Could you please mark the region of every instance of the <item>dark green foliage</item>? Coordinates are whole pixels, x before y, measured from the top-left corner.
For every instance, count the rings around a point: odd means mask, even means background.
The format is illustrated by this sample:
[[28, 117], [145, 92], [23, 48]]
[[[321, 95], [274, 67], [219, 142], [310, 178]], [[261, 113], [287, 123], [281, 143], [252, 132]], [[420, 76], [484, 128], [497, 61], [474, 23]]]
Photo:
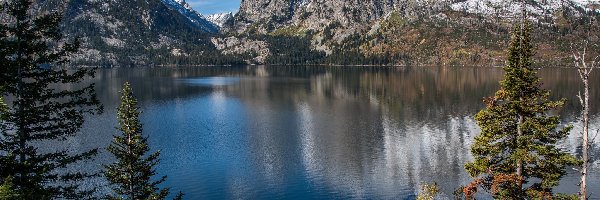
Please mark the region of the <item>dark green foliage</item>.
[[5, 200], [13, 200], [22, 199], [15, 190], [14, 188], [14, 184], [12, 182], [12, 177], [7, 177], [9, 178], [5, 178], [4, 180], [0, 185], [0, 199]]
[[[118, 129], [122, 135], [115, 135], [113, 141], [108, 148], [108, 151], [114, 155], [117, 160], [115, 163], [105, 166], [106, 170], [105, 175], [109, 182], [114, 185], [113, 190], [115, 194], [107, 197], [109, 199], [127, 199], [131, 200], [146, 199], [165, 199], [169, 192], [169, 188], [159, 189], [158, 185], [165, 181], [166, 175], [153, 182], [152, 177], [156, 175], [155, 166], [160, 162], [159, 158], [160, 152], [156, 152], [148, 155], [150, 148], [147, 142], [147, 137], [142, 136], [142, 125], [139, 120], [139, 113], [137, 103], [130, 87], [129, 83], [125, 83], [122, 91], [121, 104], [117, 112], [119, 126]], [[181, 198], [181, 192], [176, 198]]]
[[180, 192], [175, 196], [174, 200], [182, 200], [184, 196], [185, 195], [181, 192]]
[[[79, 198], [88, 197], [93, 191], [82, 191], [78, 183], [93, 175], [67, 169], [74, 164], [92, 158], [96, 153], [95, 149], [76, 154], [69, 149], [60, 147], [59, 142], [76, 135], [84, 122], [84, 115], [97, 113], [101, 110], [95, 94], [93, 85], [81, 88], [60, 89], [62, 85], [76, 83], [94, 74], [93, 69], [62, 70], [63, 66], [69, 62], [68, 57], [78, 49], [78, 42], [65, 42], [59, 29], [59, 24], [62, 18], [61, 13], [43, 13], [32, 8], [29, 0], [2, 1], [3, 22], [0, 26], [0, 87], [4, 88], [7, 95], [15, 99], [11, 103], [0, 138], [0, 180], [11, 176], [14, 191], [22, 195], [22, 199]], [[57, 144], [55, 149], [38, 150], [40, 144]]]
[[[359, 34], [353, 34], [342, 42], [345, 45], [336, 46], [333, 51], [329, 56], [324, 52], [312, 49], [310, 37], [304, 37], [281, 35], [272, 36], [270, 35], [250, 35], [249, 39], [260, 41], [264, 41], [268, 43], [271, 54], [267, 59], [265, 64], [276, 65], [319, 65], [323, 64], [340, 65], [390, 65], [396, 60], [401, 60], [408, 59], [404, 54], [398, 55], [392, 55], [388, 53], [368, 55], [364, 54], [358, 50], [361, 40]], [[238, 60], [251, 59], [253, 55], [237, 55]]]
[[547, 115], [551, 111], [561, 108], [566, 101], [548, 101], [549, 91], [541, 89], [541, 80], [536, 75], [536, 70], [532, 68], [534, 51], [531, 42], [530, 34], [531, 28], [529, 24], [525, 23], [524, 28], [519, 27], [515, 28], [509, 49], [508, 63], [505, 67], [504, 79], [501, 83], [501, 88], [496, 95], [485, 100], [486, 108], [478, 113], [475, 118], [482, 131], [480, 135], [476, 137], [471, 151], [475, 159], [474, 162], [466, 164], [465, 168], [475, 180], [465, 189], [466, 196], [472, 196], [479, 187], [489, 192], [497, 199], [545, 199], [553, 196], [552, 188], [558, 185], [560, 178], [565, 175], [565, 166], [578, 164], [576, 159], [555, 146], [558, 142], [568, 136], [571, 127], [559, 128], [559, 117]]
[[[15, 193], [13, 188], [12, 177], [7, 177], [9, 178], [4, 178], [2, 182], [0, 182], [0, 199], [16, 199], [16, 197], [18, 197]], [[0, 124], [6, 119], [8, 111], [8, 107], [7, 106], [4, 102], [2, 95], [0, 95]], [[0, 131], [4, 132], [4, 127], [0, 127]], [[2, 94], [2, 90], [0, 88], [0, 94]]]
[[[6, 118], [7, 120], [7, 115], [9, 110], [7, 105], [4, 103], [4, 99], [3, 99], [2, 95], [1, 95], [0, 96], [0, 122], [5, 120]], [[0, 88], [0, 94], [1, 94], [2, 94], [2, 90]], [[0, 131], [2, 131], [5, 129], [1, 128]]]
[[314, 64], [318, 63], [325, 57], [325, 53], [311, 49], [310, 39], [304, 37], [282, 36], [265, 36], [260, 38], [255, 38], [258, 40], [262, 40], [267, 42], [272, 55], [267, 58], [266, 64], [289, 65], [293, 65]]

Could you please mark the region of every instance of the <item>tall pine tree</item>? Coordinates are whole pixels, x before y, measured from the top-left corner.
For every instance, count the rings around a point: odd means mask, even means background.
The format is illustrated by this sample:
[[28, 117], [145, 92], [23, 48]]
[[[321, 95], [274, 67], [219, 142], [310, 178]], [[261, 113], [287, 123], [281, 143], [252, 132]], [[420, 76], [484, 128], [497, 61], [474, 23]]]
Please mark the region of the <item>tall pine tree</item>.
[[[5, 200], [20, 199], [19, 195], [14, 191], [14, 186], [12, 182], [13, 177], [8, 176], [10, 177], [4, 177], [0, 182], [0, 199]], [[3, 134], [6, 129], [5, 124], [5, 120], [7, 119], [9, 110], [7, 105], [4, 102], [3, 94], [4, 94], [3, 90], [4, 91], [1, 87], [0, 90], [0, 131]], [[4, 164], [10, 162], [9, 160], [2, 160], [7, 157], [1, 156], [0, 157], [0, 164]]]
[[[106, 166], [105, 175], [110, 183], [115, 186], [113, 190], [115, 194], [107, 197], [109, 199], [126, 199], [130, 200], [151, 199], [165, 199], [169, 192], [169, 188], [159, 189], [158, 185], [165, 181], [166, 175], [155, 181], [151, 180], [153, 176], [157, 175], [155, 168], [159, 161], [160, 152], [155, 152], [151, 154], [147, 155], [150, 149], [146, 137], [142, 135], [142, 125], [139, 120], [139, 114], [137, 102], [130, 87], [129, 83], [125, 83], [122, 90], [121, 103], [117, 113], [119, 126], [120, 135], [115, 135], [113, 141], [108, 148], [108, 151], [116, 157], [116, 162]], [[181, 199], [182, 195], [180, 192], [176, 199]]]
[[[12, 181], [12, 177], [5, 177], [0, 183], [0, 199], [4, 200], [19, 199], [19, 196], [15, 193], [14, 188]], [[8, 107], [4, 102], [2, 95], [2, 88], [0, 88], [0, 132], [4, 132], [5, 129], [3, 125], [4, 121], [7, 117], [8, 109]], [[4, 160], [0, 160], [0, 163], [6, 163], [2, 161]]]
[[486, 108], [480, 111], [475, 118], [482, 131], [476, 138], [471, 150], [475, 160], [464, 167], [475, 180], [463, 190], [467, 197], [473, 197], [478, 188], [482, 188], [497, 199], [514, 199], [541, 198], [545, 199], [553, 196], [552, 188], [558, 185], [560, 178], [565, 175], [565, 166], [577, 164], [577, 160], [557, 147], [556, 144], [568, 135], [572, 127], [559, 128], [559, 117], [547, 115], [551, 111], [561, 108], [566, 101], [549, 101], [549, 91], [540, 88], [541, 81], [532, 65], [534, 52], [530, 37], [531, 27], [527, 21], [524, 25], [515, 27], [508, 52], [508, 62], [504, 68], [505, 72], [504, 78], [501, 82], [501, 89], [492, 97], [485, 99]]
[[[66, 70], [69, 56], [78, 49], [78, 43], [65, 41], [59, 29], [59, 24], [62, 18], [61, 13], [41, 11], [33, 6], [30, 0], [1, 1], [0, 50], [0, 85], [12, 99], [5, 129], [0, 137], [0, 179], [11, 176], [14, 190], [21, 195], [23, 199], [82, 198], [91, 195], [92, 191], [79, 188], [80, 182], [91, 176], [88, 172], [73, 171], [71, 166], [85, 160], [91, 159], [96, 153], [95, 149], [76, 154], [67, 147], [60, 149], [58, 143], [77, 134], [84, 122], [84, 115], [101, 112], [101, 107], [95, 95], [93, 84], [79, 88], [60, 86], [64, 85], [78, 83], [85, 78], [93, 75], [94, 69], [84, 69]], [[40, 144], [56, 146], [55, 148], [40, 150]]]
[[4, 99], [1, 94], [2, 94], [2, 88], [0, 88], [0, 131], [4, 132], [5, 129], [2, 126], [3, 122], [8, 118], [8, 110], [9, 112], [8, 106], [4, 103]]

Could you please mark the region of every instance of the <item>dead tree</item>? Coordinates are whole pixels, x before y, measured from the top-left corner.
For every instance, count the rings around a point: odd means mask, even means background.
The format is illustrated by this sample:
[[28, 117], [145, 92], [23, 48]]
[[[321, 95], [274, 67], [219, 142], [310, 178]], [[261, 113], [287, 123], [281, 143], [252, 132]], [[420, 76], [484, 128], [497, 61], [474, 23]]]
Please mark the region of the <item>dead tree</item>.
[[582, 95], [580, 90], [578, 97], [583, 109], [582, 114], [583, 127], [582, 144], [582, 164], [580, 174], [581, 172], [580, 189], [579, 194], [581, 200], [587, 200], [587, 178], [589, 166], [589, 149], [591, 148], [591, 144], [589, 142], [589, 128], [590, 120], [589, 116], [590, 108], [590, 88], [589, 81], [590, 75], [595, 68], [598, 67], [599, 57], [598, 55], [590, 61], [588, 61], [587, 54], [589, 41], [585, 40], [582, 51], [573, 50], [573, 56], [575, 67], [578, 71], [584, 87], [584, 91]]

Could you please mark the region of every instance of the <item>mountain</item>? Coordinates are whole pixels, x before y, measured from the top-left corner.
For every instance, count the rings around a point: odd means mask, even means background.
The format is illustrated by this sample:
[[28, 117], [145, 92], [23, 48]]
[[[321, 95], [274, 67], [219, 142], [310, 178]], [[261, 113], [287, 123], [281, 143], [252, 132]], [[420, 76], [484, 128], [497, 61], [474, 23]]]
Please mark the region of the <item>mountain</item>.
[[81, 42], [81, 49], [73, 58], [73, 63], [79, 66], [91, 66], [114, 67], [163, 65], [180, 64], [209, 64], [232, 63], [238, 62], [226, 56], [221, 55], [210, 41], [218, 32], [218, 28], [191, 9], [185, 1], [181, 0], [129, 0], [125, 1], [105, 0], [38, 0], [35, 5], [42, 10], [58, 10], [63, 12], [64, 16], [61, 27], [67, 38], [78, 38]]
[[[37, 4], [48, 10], [62, 10], [65, 14], [62, 27], [68, 38], [79, 38], [82, 43], [81, 51], [73, 57], [76, 64], [87, 66], [189, 65], [250, 64], [329, 64], [352, 65], [358, 64], [379, 65], [476, 65], [495, 66], [502, 65], [505, 59], [505, 51], [512, 26], [522, 13], [522, 4], [504, 0], [242, 0], [238, 14], [227, 13], [205, 16], [193, 10], [185, 0], [132, 0], [126, 1], [104, 0], [36, 0]], [[570, 63], [570, 45], [582, 40], [592, 28], [589, 24], [591, 19], [600, 20], [600, 6], [592, 1], [580, 0], [528, 0], [525, 9], [535, 29], [534, 39], [537, 45], [537, 59], [542, 64], [555, 63]], [[591, 38], [600, 38], [600, 32], [591, 31]]]
[[164, 4], [173, 9], [177, 11], [188, 19], [195, 27], [207, 32], [212, 33], [216, 33], [219, 31], [219, 27], [214, 24], [202, 15], [196, 11], [184, 0], [161, 0]]
[[[481, 15], [485, 17], [496, 17], [507, 18], [519, 16], [521, 11], [521, 4], [514, 1], [500, 0], [383, 0], [363, 0], [359, 1], [337, 0], [245, 0], [240, 7], [239, 13], [236, 15], [234, 28], [245, 30], [249, 28], [256, 28], [259, 33], [271, 32], [282, 27], [298, 26], [310, 30], [317, 30], [331, 24], [337, 24], [341, 27], [369, 27], [373, 23], [389, 17], [394, 12], [399, 14], [404, 18], [413, 20], [426, 19], [453, 12], [455, 13]], [[587, 0], [529, 0], [527, 4], [527, 11], [534, 20], [554, 16], [558, 12], [565, 9], [581, 11]]]
[[209, 15], [206, 18], [206, 19], [214, 24], [219, 27], [223, 27], [226, 23], [230, 23], [233, 19], [234, 17], [233, 13], [229, 12], [227, 13], [220, 13]]
[[[322, 0], [244, 0], [232, 23], [222, 28], [231, 37], [240, 37], [253, 40], [257, 42], [271, 40], [275, 37], [293, 37], [306, 40], [311, 50], [325, 52], [325, 58], [316, 56], [320, 63], [351, 64], [374, 64], [419, 65], [433, 64], [452, 65], [502, 65], [511, 25], [522, 15], [522, 5], [517, 2], [501, 0]], [[535, 28], [535, 38], [538, 45], [538, 59], [544, 61], [555, 61], [562, 62], [570, 58], [570, 43], [579, 41], [582, 37], [578, 35], [590, 27], [586, 25], [590, 18], [598, 18], [597, 8], [592, 8], [589, 1], [579, 0], [528, 0], [525, 8], [528, 16]], [[276, 42], [267, 44], [271, 49], [281, 45]], [[282, 55], [267, 51], [271, 53], [271, 57]], [[236, 49], [244, 49], [239, 47], [229, 47]], [[252, 54], [257, 52], [247, 51]]]

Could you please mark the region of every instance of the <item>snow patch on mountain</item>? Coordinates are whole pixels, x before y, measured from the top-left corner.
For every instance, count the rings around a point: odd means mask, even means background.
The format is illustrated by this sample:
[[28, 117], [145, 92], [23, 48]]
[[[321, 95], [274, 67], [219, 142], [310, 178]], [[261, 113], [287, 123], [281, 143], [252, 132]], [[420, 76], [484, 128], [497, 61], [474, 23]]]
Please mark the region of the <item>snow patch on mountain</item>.
[[[522, 6], [521, 2], [501, 0], [468, 0], [452, 4], [451, 7], [453, 10], [476, 14], [505, 18], [520, 16], [522, 12]], [[566, 7], [575, 8], [583, 8], [591, 2], [590, 0], [567, 0], [563, 1], [553, 0], [534, 0], [526, 4], [526, 10], [530, 17], [534, 20], [538, 19], [540, 17], [554, 17], [555, 13]]]
[[223, 27], [226, 23], [233, 19], [234, 16], [233, 13], [229, 12], [227, 13], [221, 13], [210, 15], [207, 16], [206, 19], [214, 24], [219, 27]]
[[177, 11], [184, 16], [196, 27], [207, 32], [212, 33], [216, 33], [220, 30], [216, 25], [209, 21], [201, 14], [196, 11], [184, 0], [162, 0], [160, 1], [170, 8]]

